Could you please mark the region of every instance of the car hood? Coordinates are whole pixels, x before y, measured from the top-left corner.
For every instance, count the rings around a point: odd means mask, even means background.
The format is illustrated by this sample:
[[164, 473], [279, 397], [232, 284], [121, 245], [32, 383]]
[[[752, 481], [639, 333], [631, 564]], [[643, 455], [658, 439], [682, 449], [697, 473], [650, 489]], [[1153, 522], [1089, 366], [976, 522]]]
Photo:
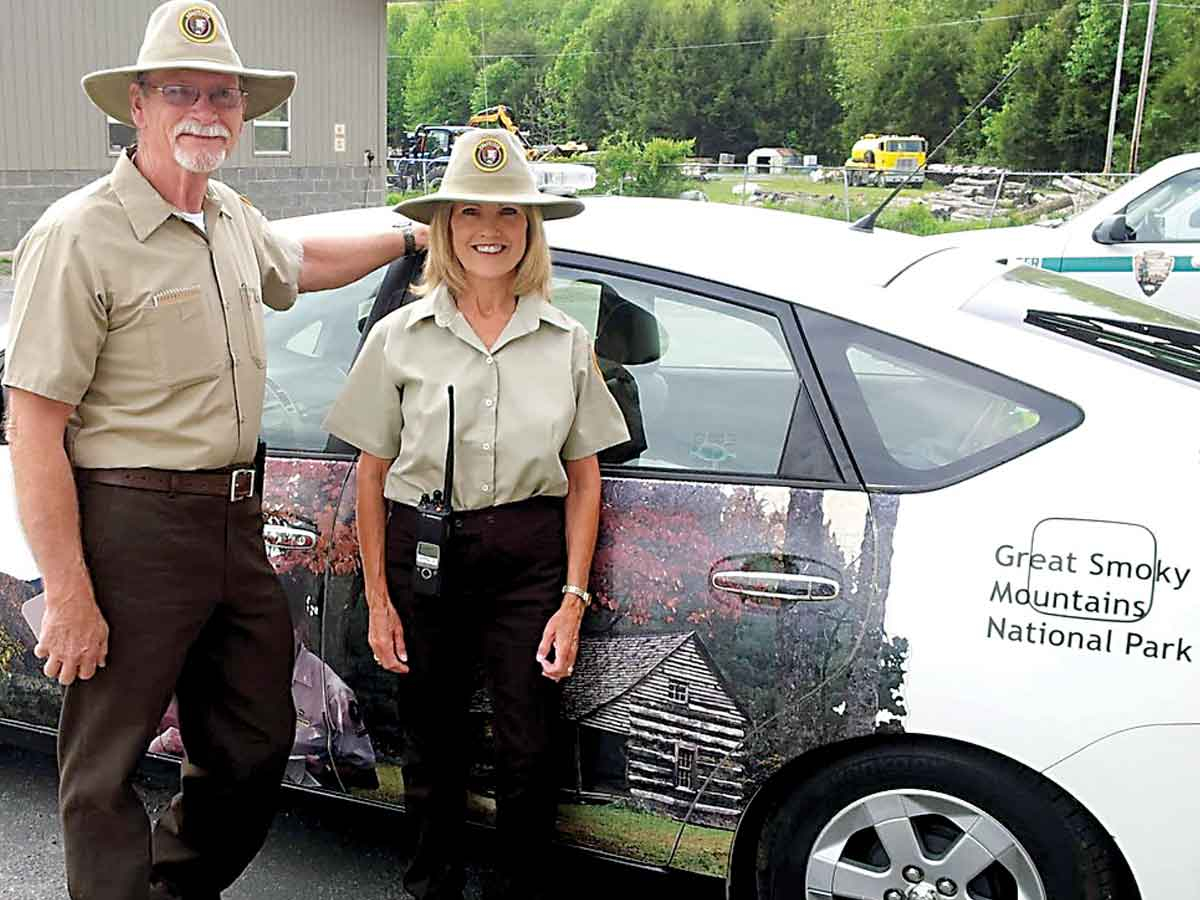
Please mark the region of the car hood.
[[1055, 255], [1065, 238], [1065, 232], [1061, 224], [1057, 226], [1032, 225], [998, 228], [970, 230], [926, 237], [922, 240], [939, 247], [960, 247], [976, 253], [983, 253], [998, 259], [1013, 260], [1037, 258]]

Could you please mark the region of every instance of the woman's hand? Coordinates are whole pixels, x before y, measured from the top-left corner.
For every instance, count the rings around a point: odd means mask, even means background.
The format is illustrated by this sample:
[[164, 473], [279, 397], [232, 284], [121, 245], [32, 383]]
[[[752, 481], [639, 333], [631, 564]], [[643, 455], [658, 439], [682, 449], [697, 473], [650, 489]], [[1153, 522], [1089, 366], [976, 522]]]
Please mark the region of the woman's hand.
[[[544, 630], [542, 639], [539, 645], [536, 658], [541, 667], [543, 676], [559, 681], [571, 675], [578, 649], [579, 632], [584, 608], [582, 602], [572, 594], [566, 594], [560, 609], [550, 618]], [[552, 648], [554, 652], [554, 661], [550, 662], [548, 657]]]
[[402, 674], [409, 672], [403, 627], [400, 620], [386, 593], [380, 598], [370, 598], [374, 602], [369, 602], [369, 618], [368, 641], [376, 662], [385, 669]]

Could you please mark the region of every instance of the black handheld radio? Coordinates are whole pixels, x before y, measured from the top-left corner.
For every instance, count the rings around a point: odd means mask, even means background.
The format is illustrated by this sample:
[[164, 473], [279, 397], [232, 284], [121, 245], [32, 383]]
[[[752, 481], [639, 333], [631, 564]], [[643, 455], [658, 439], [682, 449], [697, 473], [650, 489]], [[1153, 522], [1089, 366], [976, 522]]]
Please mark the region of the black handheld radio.
[[443, 490], [434, 490], [432, 496], [423, 493], [417, 506], [417, 518], [414, 576], [414, 594], [435, 597], [440, 595], [444, 579], [444, 568], [447, 562], [451, 531], [455, 428], [454, 423], [454, 386], [448, 386], [448, 434], [444, 486]]

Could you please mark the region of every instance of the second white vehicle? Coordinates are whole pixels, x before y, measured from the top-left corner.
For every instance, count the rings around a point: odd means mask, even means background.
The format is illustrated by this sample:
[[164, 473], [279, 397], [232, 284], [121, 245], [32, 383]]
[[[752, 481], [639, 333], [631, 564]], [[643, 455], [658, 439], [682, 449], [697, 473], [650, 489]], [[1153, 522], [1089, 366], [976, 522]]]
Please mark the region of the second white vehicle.
[[961, 232], [929, 238], [931, 242], [946, 243], [984, 252], [996, 259], [1019, 260], [1200, 321], [1200, 153], [1190, 153], [1163, 160], [1075, 217], [1055, 226], [1034, 225]]

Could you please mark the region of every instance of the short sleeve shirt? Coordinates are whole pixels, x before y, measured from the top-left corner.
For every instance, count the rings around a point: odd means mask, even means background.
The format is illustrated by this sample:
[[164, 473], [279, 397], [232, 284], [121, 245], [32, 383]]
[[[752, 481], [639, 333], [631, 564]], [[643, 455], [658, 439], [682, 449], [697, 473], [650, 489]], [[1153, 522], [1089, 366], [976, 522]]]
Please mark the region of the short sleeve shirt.
[[600, 372], [586, 328], [540, 297], [522, 296], [510, 321], [490, 350], [484, 346], [442, 285], [425, 297], [382, 318], [370, 332], [324, 427], [364, 452], [393, 461], [385, 483], [386, 498], [415, 506], [422, 495], [443, 487], [448, 430], [447, 386], [454, 386], [455, 438], [454, 508], [469, 511], [541, 496], [566, 496], [568, 484], [563, 461], [583, 458], [629, 439], [625, 421]]
[[205, 232], [184, 221], [141, 174], [127, 154], [121, 154], [111, 174], [53, 204], [19, 244], [14, 259], [14, 296], [3, 384], [75, 406], [67, 429], [68, 451], [74, 465], [92, 468], [149, 467], [180, 470], [212, 469], [253, 460], [262, 411], [266, 370], [263, 305], [286, 310], [297, 296], [302, 254], [299, 243], [273, 231], [263, 216], [227, 186], [211, 180], [203, 203]]

